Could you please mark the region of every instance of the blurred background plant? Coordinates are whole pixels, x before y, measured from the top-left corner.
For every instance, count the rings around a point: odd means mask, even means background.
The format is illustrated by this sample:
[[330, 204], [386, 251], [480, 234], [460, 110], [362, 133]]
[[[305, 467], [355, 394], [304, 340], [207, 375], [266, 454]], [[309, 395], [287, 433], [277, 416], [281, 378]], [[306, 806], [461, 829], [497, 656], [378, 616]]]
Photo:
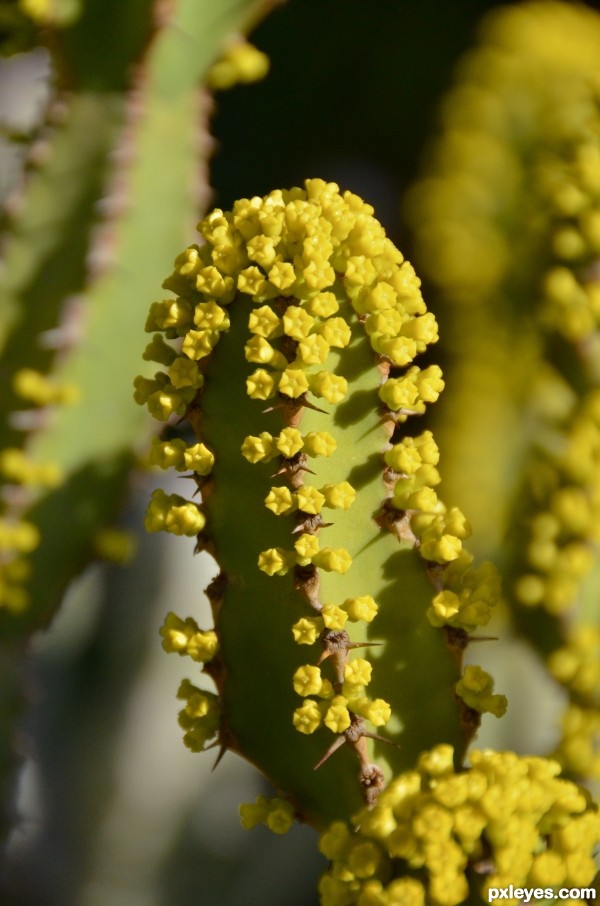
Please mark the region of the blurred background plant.
[[[157, 634], [165, 613], [181, 596], [197, 598], [198, 622], [209, 609], [202, 592], [214, 571], [209, 557], [192, 558], [193, 543], [140, 532], [152, 479], [136, 466], [155, 427], [133, 402], [131, 386], [145, 341], [142, 329], [149, 304], [207, 204], [230, 207], [233, 201], [318, 176], [355, 191], [373, 205], [390, 236], [409, 258], [413, 253], [414, 191], [407, 220], [403, 200], [418, 174], [457, 60], [472, 43], [491, 1], [313, 0], [266, 3], [237, 0], [26, 2], [0, 2], [0, 28], [6, 57], [0, 67], [1, 143], [5, 238], [0, 279], [0, 347], [2, 456], [3, 614], [0, 623], [0, 750], [7, 845], [0, 890], [6, 903], [158, 906], [316, 903], [316, 876], [325, 868], [310, 830], [299, 828], [280, 840], [261, 827], [248, 834], [240, 829], [236, 806], [261, 791], [260, 778], [230, 754], [211, 775], [211, 758], [191, 755], [181, 744], [173, 695], [183, 668], [162, 653]], [[487, 646], [483, 660], [512, 701], [508, 717], [481, 730], [478, 742], [532, 753], [553, 750], [564, 695], [520, 641]], [[252, 85], [228, 85], [265, 75], [266, 61], [250, 52], [250, 72], [233, 52], [244, 34], [270, 59], [269, 77]], [[449, 325], [432, 252], [426, 270], [433, 293], [427, 304]], [[497, 499], [516, 490], [509, 463], [487, 480]], [[472, 513], [463, 488], [444, 471], [446, 497]], [[439, 405], [448, 423], [453, 417], [452, 381]], [[484, 436], [472, 460], [482, 459], [491, 441]], [[531, 690], [526, 705], [517, 693], [524, 684]], [[522, 430], [514, 420], [506, 429], [514, 438]], [[220, 90], [215, 105], [206, 84]], [[496, 534], [485, 552], [502, 544]], [[450, 340], [462, 329], [448, 327]]]

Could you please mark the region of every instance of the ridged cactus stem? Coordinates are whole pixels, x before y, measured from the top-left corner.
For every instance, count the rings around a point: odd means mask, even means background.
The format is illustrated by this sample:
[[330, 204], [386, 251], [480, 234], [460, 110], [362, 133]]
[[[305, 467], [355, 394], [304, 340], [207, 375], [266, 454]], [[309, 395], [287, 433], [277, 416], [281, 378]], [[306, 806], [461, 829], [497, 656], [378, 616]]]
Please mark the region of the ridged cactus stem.
[[[437, 448], [430, 433], [408, 434], [406, 422], [436, 400], [443, 385], [439, 368], [414, 365], [415, 357], [438, 338], [435, 320], [426, 310], [413, 269], [386, 237], [370, 206], [334, 185], [309, 179], [304, 187], [236, 203], [231, 214], [216, 210], [198, 226], [205, 243], [182, 252], [164, 286], [179, 296], [152, 304], [146, 329], [157, 332], [145, 355], [169, 367], [151, 380], [138, 378], [136, 396], [157, 417], [185, 416], [198, 440], [191, 448], [179, 438], [154, 442], [150, 460], [163, 467], [195, 471], [203, 506], [157, 492], [147, 514], [146, 527], [193, 535], [216, 556], [222, 571], [208, 590], [216, 621], [208, 652], [202, 656], [193, 623], [170, 615], [163, 630], [165, 647], [207, 662], [205, 669], [216, 681], [220, 701], [202, 699], [207, 715], [192, 725], [199, 690], [187, 686], [179, 693], [189, 704], [181, 719], [191, 746], [199, 748], [216, 733], [219, 747], [234, 749], [259, 766], [290, 801], [297, 816], [320, 826], [335, 817], [349, 816], [363, 799], [373, 805], [388, 775], [413, 765], [421, 751], [441, 740], [455, 748], [458, 768], [483, 710], [501, 713], [506, 702], [492, 691], [491, 677], [474, 667], [461, 677], [462, 654], [470, 632], [487, 623], [498, 590], [492, 567], [473, 568], [461, 544], [470, 531], [462, 514], [438, 500]], [[426, 711], [435, 711], [435, 720], [423, 721]]]

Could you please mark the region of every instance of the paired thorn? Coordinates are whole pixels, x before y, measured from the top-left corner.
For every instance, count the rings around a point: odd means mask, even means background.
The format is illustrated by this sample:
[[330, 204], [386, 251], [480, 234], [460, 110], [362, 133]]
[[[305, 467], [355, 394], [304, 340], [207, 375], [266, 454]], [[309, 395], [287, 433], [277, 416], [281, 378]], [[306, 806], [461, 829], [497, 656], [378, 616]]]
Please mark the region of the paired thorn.
[[283, 412], [284, 420], [288, 426], [298, 427], [302, 413], [305, 408], [327, 415], [327, 411], [317, 406], [306, 398], [305, 393], [296, 398], [287, 397], [280, 394], [278, 402], [262, 410], [263, 414], [279, 410]]
[[359, 780], [366, 803], [369, 807], [375, 804], [380, 791], [384, 788], [385, 782], [382, 770], [369, 759], [366, 742], [368, 738], [399, 747], [398, 744], [378, 734], [367, 731], [364, 719], [353, 712], [350, 712], [351, 720], [350, 726], [340, 735], [335, 739], [321, 759], [315, 765], [313, 770], [318, 770], [333, 754], [345, 744], [349, 745], [356, 753], [361, 763], [359, 775]]
[[274, 478], [280, 475], [285, 475], [290, 481], [293, 487], [297, 487], [298, 477], [305, 473], [314, 474], [316, 473], [307, 466], [307, 459], [306, 455], [302, 453], [298, 453], [294, 457], [284, 460], [277, 471], [270, 476]]
[[282, 409], [292, 413], [292, 417], [296, 417], [297, 413], [304, 408], [307, 408], [325, 415], [329, 414], [327, 411], [319, 407], [307, 399], [305, 394], [295, 399], [288, 398], [263, 409], [261, 413], [265, 414]]
[[348, 661], [348, 655], [349, 651], [356, 648], [378, 646], [384, 643], [379, 642], [352, 642], [348, 634], [345, 630], [331, 630], [325, 629], [321, 634], [321, 640], [323, 644], [323, 650], [318, 660], [317, 665], [323, 663], [326, 659], [331, 658], [335, 669], [337, 682], [340, 687], [344, 680], [344, 669]]
[[292, 529], [291, 534], [310, 533], [315, 534], [318, 529], [330, 527], [335, 523], [328, 522], [324, 522], [320, 514], [313, 515], [301, 513], [302, 518], [294, 528]]

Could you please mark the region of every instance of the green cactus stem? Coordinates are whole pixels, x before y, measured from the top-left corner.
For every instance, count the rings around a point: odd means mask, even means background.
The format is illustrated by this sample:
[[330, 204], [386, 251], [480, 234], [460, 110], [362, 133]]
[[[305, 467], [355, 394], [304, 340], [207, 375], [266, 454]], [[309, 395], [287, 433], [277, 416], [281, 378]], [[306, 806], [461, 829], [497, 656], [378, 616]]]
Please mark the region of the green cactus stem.
[[[436, 496], [438, 450], [430, 433], [408, 434], [405, 423], [437, 398], [443, 386], [439, 367], [414, 365], [415, 357], [438, 339], [435, 318], [427, 312], [413, 270], [387, 238], [368, 204], [320, 180], [308, 180], [304, 187], [238, 202], [231, 213], [215, 210], [198, 226], [204, 242], [181, 253], [164, 287], [178, 295], [152, 304], [146, 330], [156, 332], [145, 355], [168, 369], [136, 381], [136, 399], [161, 420], [187, 418], [198, 441], [189, 447], [182, 438], [154, 442], [149, 459], [158, 466], [189, 472], [202, 497], [201, 504], [157, 491], [147, 513], [146, 528], [194, 536], [216, 556], [222, 572], [208, 590], [216, 620], [207, 655], [196, 653], [207, 637], [193, 623], [170, 614], [163, 630], [165, 648], [203, 660], [217, 685], [218, 699], [187, 684], [179, 693], [188, 702], [180, 720], [191, 748], [201, 748], [215, 735], [221, 749], [232, 748], [259, 766], [292, 803], [298, 815], [318, 825], [357, 809], [360, 788], [367, 802], [374, 802], [386, 775], [413, 765], [420, 752], [441, 739], [455, 747], [459, 761], [483, 711], [502, 713], [506, 700], [494, 694], [489, 676], [469, 669], [461, 679], [461, 656], [470, 632], [487, 623], [497, 592], [496, 574], [489, 565], [475, 568], [461, 544], [470, 531], [461, 511], [446, 508]], [[435, 710], [435, 722], [421, 720], [427, 710]]]

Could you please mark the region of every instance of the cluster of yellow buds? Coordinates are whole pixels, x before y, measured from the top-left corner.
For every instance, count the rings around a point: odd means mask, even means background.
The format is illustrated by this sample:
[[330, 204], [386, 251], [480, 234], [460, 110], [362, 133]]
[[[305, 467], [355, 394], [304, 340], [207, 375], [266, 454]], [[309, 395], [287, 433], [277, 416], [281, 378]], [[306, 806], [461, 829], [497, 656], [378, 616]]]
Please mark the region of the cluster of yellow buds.
[[290, 830], [295, 818], [293, 808], [289, 802], [278, 797], [268, 798], [261, 795], [252, 803], [240, 805], [240, 814], [243, 828], [250, 830], [259, 824], [263, 824], [276, 834], [285, 834]]
[[[36, 525], [22, 515], [38, 490], [52, 489], [62, 484], [64, 477], [62, 469], [55, 462], [34, 460], [22, 447], [8, 446], [0, 454], [0, 481], [3, 486], [4, 507], [0, 522], [0, 607], [17, 614], [26, 609], [29, 601], [27, 583], [31, 570], [29, 556], [40, 544], [40, 534]], [[46, 407], [71, 404], [78, 399], [78, 391], [74, 385], [58, 382], [33, 369], [23, 367], [13, 375], [12, 389], [23, 401], [36, 407], [35, 412], [25, 411], [25, 423], [35, 425], [45, 417], [44, 412]]]
[[577, 599], [580, 587], [594, 566], [596, 545], [600, 539], [599, 523], [600, 515], [600, 390], [594, 390], [581, 399], [554, 428], [553, 444], [538, 454], [539, 468], [533, 512], [529, 519], [524, 540], [523, 574], [516, 580], [514, 593], [518, 601], [526, 607], [541, 607], [558, 616], [571, 610]]
[[210, 68], [205, 77], [207, 86], [215, 90], [223, 90], [228, 89], [240, 83], [249, 83], [263, 79], [269, 71], [269, 60], [267, 56], [250, 43], [242, 39], [232, 43], [228, 46], [220, 59]]
[[600, 777], [600, 756], [597, 743], [600, 733], [600, 630], [597, 625], [582, 622], [574, 625], [569, 633], [565, 644], [551, 653], [548, 659], [548, 666], [552, 676], [568, 690], [572, 700], [562, 717], [561, 726], [562, 733], [554, 757], [578, 777]]
[[590, 885], [597, 871], [591, 853], [600, 839], [600, 816], [583, 791], [574, 784], [558, 777], [559, 764], [546, 759], [518, 756], [510, 752], [472, 751], [468, 768], [455, 772], [452, 747], [441, 745], [422, 754], [416, 769], [400, 775], [391, 782], [374, 807], [355, 816], [352, 828], [344, 822], [335, 822], [321, 835], [320, 850], [333, 864], [320, 881], [321, 906], [405, 906], [454, 906], [477, 894], [484, 898], [491, 887], [575, 888]]
[[204, 750], [206, 742], [212, 739], [217, 734], [220, 724], [221, 711], [218, 697], [214, 693], [201, 689], [193, 684], [188, 680], [183, 680], [177, 693], [177, 698], [185, 701], [185, 707], [179, 712], [178, 719], [179, 725], [184, 731], [183, 743], [193, 752], [199, 752]]
[[182, 656], [186, 655], [198, 662], [204, 663], [211, 660], [215, 655], [218, 649], [218, 641], [216, 633], [212, 630], [202, 631], [193, 618], [189, 617], [183, 620], [170, 611], [166, 617], [160, 632], [163, 639], [163, 648], [168, 653], [176, 653]]

